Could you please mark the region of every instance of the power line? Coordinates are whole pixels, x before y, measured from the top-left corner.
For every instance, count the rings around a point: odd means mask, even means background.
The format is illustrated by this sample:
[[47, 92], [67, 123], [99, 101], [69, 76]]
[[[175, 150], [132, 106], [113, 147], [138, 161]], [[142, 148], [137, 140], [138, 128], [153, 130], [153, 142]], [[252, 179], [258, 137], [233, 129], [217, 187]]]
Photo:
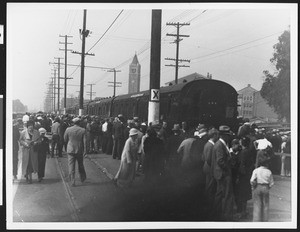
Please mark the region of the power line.
[[124, 10], [121, 10], [121, 11], [111, 24], [101, 37], [96, 42], [88, 51], [88, 52], [98, 44], [98, 43], [104, 36], [113, 25], [115, 22], [117, 20]]
[[273, 36], [277, 34], [282, 33], [282, 31], [280, 32], [275, 33], [271, 35], [270, 35], [257, 39], [251, 41], [238, 45], [232, 47], [219, 51], [214, 52], [206, 55], [191, 59], [194, 60], [199, 59], [205, 57], [219, 53], [226, 51], [231, 50], [235, 48], [243, 46], [247, 44], [255, 42], [269, 37]]
[[[124, 10], [122, 10], [111, 24], [109, 27], [104, 33], [98, 40], [87, 52], [87, 53], [99, 43], [100, 41], [108, 31], [119, 17]], [[81, 63], [77, 66], [77, 67], [72, 73], [70, 76], [71, 76], [76, 72], [79, 67], [80, 67]]]
[[[229, 52], [230, 53], [221, 54], [217, 56], [212, 57], [207, 59], [203, 59], [195, 62], [196, 61], [192, 61], [192, 63], [197, 63], [201, 61], [204, 61], [220, 57], [226, 55], [231, 54], [237, 52], [238, 52], [249, 49], [254, 47], [261, 46], [261, 45], [266, 44], [274, 41], [268, 41], [260, 44], [255, 45], [245, 48], [235, 51]], [[205, 55], [203, 58], [206, 57]]]

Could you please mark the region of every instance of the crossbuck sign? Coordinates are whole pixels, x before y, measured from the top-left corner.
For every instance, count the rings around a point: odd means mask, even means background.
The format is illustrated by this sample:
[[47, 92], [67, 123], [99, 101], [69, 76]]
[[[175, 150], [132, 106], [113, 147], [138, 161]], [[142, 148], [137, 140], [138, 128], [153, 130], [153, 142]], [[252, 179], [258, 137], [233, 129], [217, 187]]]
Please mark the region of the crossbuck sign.
[[161, 90], [157, 89], [151, 89], [151, 96], [150, 101], [159, 101], [160, 99], [160, 92], [159, 91]]

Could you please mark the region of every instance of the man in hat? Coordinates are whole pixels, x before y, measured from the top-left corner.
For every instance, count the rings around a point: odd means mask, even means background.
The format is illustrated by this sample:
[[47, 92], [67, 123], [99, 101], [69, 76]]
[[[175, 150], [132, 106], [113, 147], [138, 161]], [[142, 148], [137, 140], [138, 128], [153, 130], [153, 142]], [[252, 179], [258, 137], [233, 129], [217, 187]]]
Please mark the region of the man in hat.
[[166, 147], [166, 168], [170, 175], [175, 175], [178, 171], [178, 170], [180, 163], [180, 158], [177, 152], [177, 150], [182, 142], [185, 138], [182, 134], [181, 131], [179, 124], [174, 124], [173, 129], [172, 128], [173, 133], [167, 140], [165, 147]]
[[69, 168], [69, 173], [71, 184], [71, 186], [75, 186], [75, 167], [76, 161], [78, 162], [78, 166], [81, 182], [83, 182], [86, 178], [86, 173], [84, 168], [83, 159], [86, 154], [87, 149], [86, 138], [86, 132], [84, 128], [80, 127], [80, 120], [79, 118], [75, 118], [71, 121], [73, 121], [74, 125], [70, 127], [67, 128], [64, 135], [64, 140], [66, 144], [67, 142], [67, 149]]
[[125, 141], [124, 140], [124, 131], [125, 127], [120, 118], [122, 118], [122, 115], [119, 115], [119, 116], [115, 118], [112, 129], [113, 147], [113, 159], [117, 159], [116, 158], [120, 160], [121, 158], [122, 152], [124, 145]]
[[229, 221], [233, 220], [233, 210], [234, 198], [232, 184], [232, 178], [230, 158], [230, 154], [228, 145], [230, 138], [232, 134], [229, 127], [225, 125], [219, 126], [219, 133], [220, 137], [218, 141], [214, 145], [213, 149], [212, 162], [211, 166], [213, 175], [217, 182], [217, 187], [214, 201], [214, 205], [213, 207], [215, 220], [220, 220]]
[[202, 158], [204, 162], [203, 169], [203, 173], [205, 176], [205, 193], [208, 199], [208, 202], [209, 206], [212, 206], [216, 189], [216, 180], [213, 178], [212, 173], [211, 167], [212, 163], [213, 150], [214, 144], [218, 141], [219, 137], [219, 132], [217, 129], [213, 128], [208, 131], [208, 136], [209, 140], [207, 142], [204, 147], [203, 154]]
[[172, 135], [172, 130], [170, 129], [168, 124], [167, 121], [163, 121], [162, 126], [159, 132], [159, 133], [161, 136], [164, 143], [165, 143], [168, 138]]

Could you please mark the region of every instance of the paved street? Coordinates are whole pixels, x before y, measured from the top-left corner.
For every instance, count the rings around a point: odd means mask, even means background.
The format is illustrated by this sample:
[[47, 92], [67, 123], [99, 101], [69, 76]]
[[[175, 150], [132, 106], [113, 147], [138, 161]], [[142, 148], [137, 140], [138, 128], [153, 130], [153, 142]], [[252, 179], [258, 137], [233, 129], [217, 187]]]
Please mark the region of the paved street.
[[[37, 182], [37, 177], [33, 175], [33, 184], [27, 184], [24, 178], [14, 183], [15, 195], [13, 205], [13, 222], [105, 222], [128, 221], [206, 221], [205, 203], [201, 194], [201, 186], [188, 187], [180, 183], [172, 184], [167, 180], [163, 180], [160, 184], [153, 186], [148, 185], [143, 182], [143, 176], [137, 176], [132, 187], [128, 189], [122, 189], [117, 187], [113, 184], [112, 179], [118, 169], [120, 161], [112, 159], [111, 155], [101, 154], [93, 154], [84, 159], [84, 163], [87, 175], [86, 181], [81, 183], [77, 172], [76, 176], [76, 187], [70, 187], [68, 181], [68, 175], [67, 156], [60, 158], [53, 158], [47, 159], [45, 179], [41, 183]], [[275, 186], [271, 189], [270, 208], [270, 221], [291, 221], [291, 183], [290, 178], [285, 177], [275, 176]], [[248, 202], [249, 217], [243, 221], [252, 221], [252, 200]]]

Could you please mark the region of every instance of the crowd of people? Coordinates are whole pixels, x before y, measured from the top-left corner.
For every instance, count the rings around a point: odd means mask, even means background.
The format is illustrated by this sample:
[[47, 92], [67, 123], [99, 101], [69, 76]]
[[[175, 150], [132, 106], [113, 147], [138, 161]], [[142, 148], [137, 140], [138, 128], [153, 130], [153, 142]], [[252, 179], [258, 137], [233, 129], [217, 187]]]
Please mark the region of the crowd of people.
[[[63, 156], [63, 151], [68, 155], [69, 173], [71, 186], [75, 186], [75, 163], [78, 163], [80, 179], [83, 183], [87, 179], [83, 161], [84, 157], [88, 154], [96, 154], [101, 152], [120, 160], [120, 167], [113, 181], [118, 186], [123, 188], [130, 187], [137, 175], [144, 175], [144, 183], [156, 185], [163, 178], [167, 177], [171, 180], [179, 180], [189, 185], [199, 182], [200, 176], [204, 176], [204, 183], [203, 187], [207, 201], [210, 216], [214, 220], [230, 221], [247, 217], [247, 201], [253, 198], [253, 221], [268, 221], [269, 189], [275, 183], [269, 166], [274, 156], [274, 152], [290, 153], [290, 137], [282, 136], [276, 131], [266, 133], [255, 125], [246, 120], [235, 135], [226, 124], [216, 128], [200, 124], [195, 128], [189, 128], [186, 122], [170, 126], [167, 121], [150, 123], [142, 122], [136, 117], [126, 121], [122, 114], [112, 118], [102, 119], [97, 116], [90, 116], [38, 114], [33, 115], [27, 114], [22, 118], [17, 119], [13, 127], [13, 177], [17, 179], [18, 165], [18, 154], [19, 148], [22, 155], [22, 172], [28, 183], [32, 183], [32, 174], [37, 172], [39, 183], [44, 178], [46, 157]], [[282, 175], [290, 176], [289, 156], [283, 155]], [[46, 137], [51, 134], [51, 141]]]

